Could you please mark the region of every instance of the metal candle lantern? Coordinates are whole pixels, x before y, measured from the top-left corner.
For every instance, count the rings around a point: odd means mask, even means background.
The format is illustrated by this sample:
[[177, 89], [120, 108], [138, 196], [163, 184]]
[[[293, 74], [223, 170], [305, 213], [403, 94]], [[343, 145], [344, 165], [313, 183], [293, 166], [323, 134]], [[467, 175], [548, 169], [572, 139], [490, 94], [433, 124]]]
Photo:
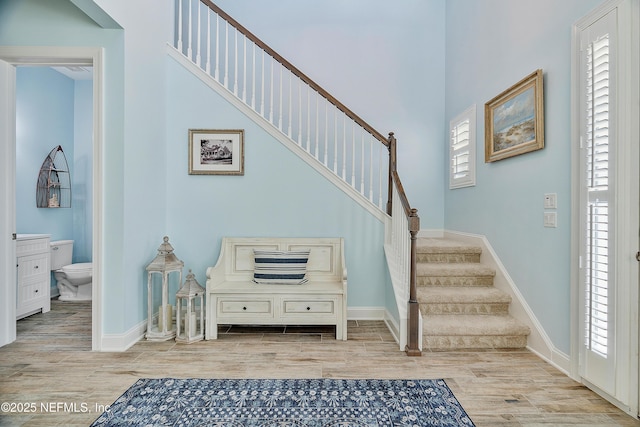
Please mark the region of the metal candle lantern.
[[190, 343], [204, 339], [204, 299], [205, 289], [199, 285], [190, 269], [184, 284], [180, 290], [176, 293], [176, 323], [177, 327], [176, 336], [176, 342]]
[[[182, 270], [184, 263], [176, 257], [169, 242], [169, 238], [165, 236], [158, 250], [158, 254], [154, 259], [146, 268], [148, 275], [148, 313], [146, 339], [153, 341], [166, 341], [174, 338], [176, 334], [173, 324], [173, 308], [168, 301], [169, 296], [168, 291], [170, 274], [177, 273], [178, 277], [178, 283], [182, 284]], [[153, 274], [158, 274], [162, 276], [161, 287], [161, 301], [158, 303], [154, 297], [154, 285]]]

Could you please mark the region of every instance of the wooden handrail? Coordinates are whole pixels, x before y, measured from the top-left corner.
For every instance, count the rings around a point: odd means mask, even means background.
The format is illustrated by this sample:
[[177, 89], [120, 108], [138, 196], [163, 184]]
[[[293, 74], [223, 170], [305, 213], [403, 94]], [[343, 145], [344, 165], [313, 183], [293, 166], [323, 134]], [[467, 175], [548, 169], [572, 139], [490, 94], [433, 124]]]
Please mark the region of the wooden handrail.
[[[407, 218], [411, 217], [412, 208], [411, 208], [399, 176], [397, 172], [397, 156], [396, 151], [397, 141], [393, 132], [389, 132], [388, 145], [389, 149], [389, 193], [387, 205], [387, 213], [391, 216], [392, 185], [395, 184], [400, 199]], [[417, 209], [416, 214], [417, 216]]]
[[279, 63], [299, 78], [306, 83], [323, 97], [369, 133], [376, 139], [387, 147], [388, 141], [384, 136], [325, 90], [302, 72], [247, 29], [230, 16], [210, 0], [201, 0], [201, 2], [207, 6], [213, 11], [230, 24]]
[[398, 193], [405, 215], [407, 218], [411, 217], [413, 210], [417, 211], [416, 209], [412, 209], [409, 204], [408, 200], [404, 191], [404, 189], [397, 171], [391, 171], [392, 180]]

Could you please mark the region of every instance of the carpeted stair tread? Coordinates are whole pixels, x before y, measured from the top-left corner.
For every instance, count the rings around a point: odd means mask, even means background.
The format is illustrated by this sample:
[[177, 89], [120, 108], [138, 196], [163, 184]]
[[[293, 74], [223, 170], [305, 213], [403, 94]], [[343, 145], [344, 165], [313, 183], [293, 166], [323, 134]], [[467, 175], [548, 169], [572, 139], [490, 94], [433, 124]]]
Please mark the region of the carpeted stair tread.
[[417, 275], [420, 276], [483, 276], [495, 276], [495, 270], [477, 263], [452, 263], [448, 264], [432, 263], [419, 263], [417, 266]]
[[419, 253], [438, 253], [442, 252], [449, 253], [467, 253], [478, 254], [482, 251], [479, 246], [471, 245], [458, 241], [448, 239], [430, 238], [419, 238], [416, 242], [416, 251]]
[[418, 238], [416, 245], [416, 258], [419, 262], [434, 263], [479, 263], [482, 251], [481, 247], [467, 244], [458, 241], [446, 239]]
[[467, 335], [452, 336], [423, 336], [423, 350], [428, 351], [455, 351], [464, 349], [467, 350], [502, 349], [521, 349], [527, 347], [527, 336], [523, 335], [477, 335], [473, 336]]
[[424, 317], [423, 322], [424, 325], [423, 332], [424, 337], [433, 336], [491, 336], [495, 335], [500, 336], [515, 336], [520, 335], [524, 336], [529, 335], [530, 331], [529, 327], [512, 317], [504, 315], [495, 316], [487, 315], [429, 315]]
[[420, 310], [423, 315], [455, 314], [458, 315], [507, 315], [509, 312], [509, 306], [511, 302], [511, 296], [504, 292], [493, 287], [454, 287], [422, 286], [418, 288], [418, 299], [420, 302]]
[[448, 303], [478, 303], [482, 304], [491, 303], [505, 303], [507, 304], [511, 302], [511, 296], [504, 292], [496, 288], [490, 287], [420, 287], [418, 290], [418, 300], [423, 304]]

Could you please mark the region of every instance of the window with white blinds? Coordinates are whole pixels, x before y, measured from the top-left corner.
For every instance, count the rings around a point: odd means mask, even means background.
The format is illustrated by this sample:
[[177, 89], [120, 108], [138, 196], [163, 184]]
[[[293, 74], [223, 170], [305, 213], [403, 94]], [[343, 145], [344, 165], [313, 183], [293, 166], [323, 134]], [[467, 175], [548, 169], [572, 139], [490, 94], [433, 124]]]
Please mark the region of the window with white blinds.
[[450, 160], [450, 189], [465, 187], [475, 185], [475, 147], [476, 143], [475, 132], [475, 123], [476, 113], [475, 104], [450, 122], [450, 138], [449, 142]]
[[604, 357], [608, 355], [609, 337], [610, 258], [610, 241], [609, 236], [610, 216], [609, 207], [610, 193], [609, 178], [610, 94], [609, 35], [604, 35], [589, 44], [586, 57], [586, 118], [585, 122], [586, 148], [586, 186], [587, 190], [586, 233], [585, 304], [585, 344], [588, 349]]

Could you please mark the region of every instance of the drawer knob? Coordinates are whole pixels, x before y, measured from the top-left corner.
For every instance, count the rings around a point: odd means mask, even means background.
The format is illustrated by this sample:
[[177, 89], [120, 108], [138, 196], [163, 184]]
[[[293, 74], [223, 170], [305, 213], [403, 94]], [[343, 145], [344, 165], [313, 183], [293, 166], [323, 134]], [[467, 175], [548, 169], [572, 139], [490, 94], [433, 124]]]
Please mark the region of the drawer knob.
[[37, 265], [33, 267], [35, 268], [33, 269], [37, 269], [40, 267]]
[[38, 293], [39, 290], [35, 290], [35, 293]]
[[244, 309], [242, 310], [245, 310], [246, 312], [247, 308], [246, 306], [242, 308]]
[[309, 310], [310, 312], [311, 308], [309, 306], [306, 308], [308, 312]]

